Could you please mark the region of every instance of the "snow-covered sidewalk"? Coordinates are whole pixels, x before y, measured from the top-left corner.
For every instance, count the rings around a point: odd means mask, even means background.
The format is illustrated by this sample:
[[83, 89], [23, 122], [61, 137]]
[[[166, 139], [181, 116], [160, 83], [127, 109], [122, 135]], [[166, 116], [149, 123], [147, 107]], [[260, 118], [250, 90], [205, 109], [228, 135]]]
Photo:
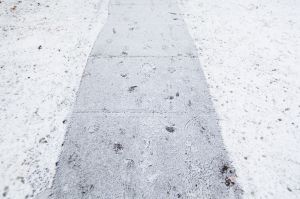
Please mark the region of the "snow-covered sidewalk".
[[[252, 0], [248, 1], [238, 0], [205, 1], [201, 0], [178, 0], [183, 15], [197, 47], [201, 63], [214, 100], [215, 109], [219, 115], [224, 142], [238, 174], [238, 181], [244, 191], [244, 198], [300, 198], [300, 136], [299, 132], [300, 118], [300, 36], [300, 2], [296, 0], [284, 0], [272, 1]], [[28, 1], [0, 0], [0, 163], [0, 198], [31, 198], [51, 185], [55, 171], [55, 163], [58, 158], [68, 122], [67, 119], [70, 112], [86, 61], [96, 37], [106, 20], [108, 0], [39, 0]]]

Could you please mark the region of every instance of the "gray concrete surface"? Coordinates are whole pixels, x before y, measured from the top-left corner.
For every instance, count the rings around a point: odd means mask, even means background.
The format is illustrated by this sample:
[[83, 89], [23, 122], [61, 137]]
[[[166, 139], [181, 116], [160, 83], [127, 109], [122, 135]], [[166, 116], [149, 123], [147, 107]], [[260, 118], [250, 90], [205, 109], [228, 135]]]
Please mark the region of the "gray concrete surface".
[[57, 171], [52, 189], [46, 195], [50, 198], [99, 198], [103, 199], [128, 198], [198, 198], [241, 198], [241, 191], [236, 180], [236, 176], [222, 142], [217, 116], [211, 101], [209, 91], [198, 59], [196, 50], [183, 21], [175, 0], [111, 0], [109, 18], [95, 44], [84, 73], [60, 159], [57, 165]]

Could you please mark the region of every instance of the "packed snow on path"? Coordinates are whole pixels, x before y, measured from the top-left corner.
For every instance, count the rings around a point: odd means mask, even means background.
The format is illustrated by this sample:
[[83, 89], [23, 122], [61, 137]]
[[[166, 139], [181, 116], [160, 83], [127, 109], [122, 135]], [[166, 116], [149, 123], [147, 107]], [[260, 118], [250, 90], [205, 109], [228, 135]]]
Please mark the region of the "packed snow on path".
[[15, 199], [31, 198], [37, 193], [51, 185], [55, 170], [55, 163], [58, 158], [65, 132], [67, 123], [66, 119], [74, 101], [75, 96], [87, 58], [99, 31], [106, 20], [107, 10], [107, 0], [53, 0], [38, 0], [28, 1], [0, 0], [0, 7], [0, 113], [0, 198], [11, 198]]
[[214, 99], [215, 107], [219, 115], [223, 138], [226, 146], [230, 154], [238, 173], [238, 180], [244, 190], [244, 198], [270, 198], [275, 199], [290, 198], [300, 198], [300, 79], [300, 1], [292, 0], [282, 0], [272, 1], [252, 0], [248, 1], [240, 0], [212, 0], [208, 1], [200, 0], [178, 0], [180, 7], [196, 44], [203, 69], [210, 87], [210, 91]]

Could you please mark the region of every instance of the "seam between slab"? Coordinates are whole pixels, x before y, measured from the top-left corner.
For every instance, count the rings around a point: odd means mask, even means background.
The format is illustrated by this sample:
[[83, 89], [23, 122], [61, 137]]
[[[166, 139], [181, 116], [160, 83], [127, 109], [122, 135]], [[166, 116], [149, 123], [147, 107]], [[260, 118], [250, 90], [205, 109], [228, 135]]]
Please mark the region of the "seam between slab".
[[195, 59], [194, 58], [198, 59], [198, 56], [196, 55], [187, 56], [183, 55], [177, 56], [176, 55], [172, 56], [138, 56], [140, 55], [134, 56], [126, 56], [110, 55], [106, 56], [96, 55], [90, 55], [90, 58], [182, 58], [180, 57], [185, 58], [191, 58]]

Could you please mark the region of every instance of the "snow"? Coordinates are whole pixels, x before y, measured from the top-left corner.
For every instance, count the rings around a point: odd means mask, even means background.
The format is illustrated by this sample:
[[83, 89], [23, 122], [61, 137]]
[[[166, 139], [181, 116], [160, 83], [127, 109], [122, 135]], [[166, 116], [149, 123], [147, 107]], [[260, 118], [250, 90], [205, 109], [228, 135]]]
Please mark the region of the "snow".
[[[300, 2], [295, 0], [251, 0], [247, 1], [239, 0], [178, 0], [189, 29], [197, 47], [201, 63], [208, 82], [216, 110], [219, 114], [224, 142], [237, 170], [238, 180], [244, 191], [245, 198], [300, 198], [300, 136], [299, 132], [300, 118], [300, 40]], [[55, 163], [58, 158], [66, 129], [68, 115], [73, 105], [75, 96], [87, 58], [94, 42], [106, 19], [108, 0], [72, 0], [34, 0], [30, 1], [0, 0], [0, 7], [0, 128], [0, 197], [15, 198], [31, 198], [51, 185], [55, 170]]]
[[0, 173], [0, 197], [13, 198], [32, 198], [39, 192], [51, 186], [52, 181], [55, 171], [55, 163], [58, 158], [66, 129], [68, 115], [74, 102], [75, 96], [87, 58], [94, 42], [106, 19], [108, 0], [38, 0], [26, 1], [0, 0], [0, 7], [0, 90]]
[[244, 191], [244, 198], [300, 198], [300, 129], [300, 53], [300, 2], [295, 0], [280, 0], [274, 1], [252, 0], [248, 1], [238, 0], [213, 0], [209, 1], [199, 0], [178, 0], [181, 9], [191, 34], [197, 47], [201, 63], [209, 85], [211, 94], [214, 98], [214, 104], [219, 116], [224, 142], [237, 170], [238, 180]]

